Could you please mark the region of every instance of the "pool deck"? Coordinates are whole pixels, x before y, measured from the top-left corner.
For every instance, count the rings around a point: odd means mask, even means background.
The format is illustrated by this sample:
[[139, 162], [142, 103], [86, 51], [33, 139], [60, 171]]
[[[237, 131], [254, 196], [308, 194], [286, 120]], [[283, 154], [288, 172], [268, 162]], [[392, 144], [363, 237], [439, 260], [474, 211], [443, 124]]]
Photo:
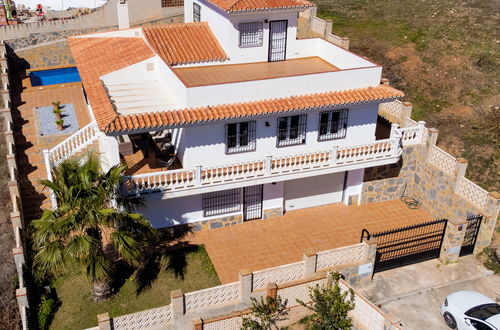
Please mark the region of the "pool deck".
[[72, 103], [75, 111], [80, 129], [91, 121], [85, 102], [81, 83], [71, 83], [55, 85], [32, 87], [29, 79], [25, 72], [18, 76], [14, 72], [11, 84], [14, 130], [15, 134], [18, 171], [24, 217], [27, 222], [38, 217], [42, 208], [50, 207], [50, 202], [47, 197], [47, 191], [42, 189], [38, 181], [47, 177], [42, 150], [51, 148], [59, 143], [72, 134], [58, 134], [47, 136], [41, 136], [39, 130], [34, 108], [52, 106], [52, 102], [59, 101], [64, 104]]

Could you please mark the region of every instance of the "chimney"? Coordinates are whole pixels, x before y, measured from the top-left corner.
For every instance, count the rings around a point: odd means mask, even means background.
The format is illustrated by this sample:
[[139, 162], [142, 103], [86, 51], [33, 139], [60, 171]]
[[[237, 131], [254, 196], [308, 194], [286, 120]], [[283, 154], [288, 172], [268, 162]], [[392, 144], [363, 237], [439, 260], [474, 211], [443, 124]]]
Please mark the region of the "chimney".
[[127, 0], [118, 0], [117, 5], [118, 24], [118, 28], [121, 29], [126, 29], [130, 28], [129, 14]]

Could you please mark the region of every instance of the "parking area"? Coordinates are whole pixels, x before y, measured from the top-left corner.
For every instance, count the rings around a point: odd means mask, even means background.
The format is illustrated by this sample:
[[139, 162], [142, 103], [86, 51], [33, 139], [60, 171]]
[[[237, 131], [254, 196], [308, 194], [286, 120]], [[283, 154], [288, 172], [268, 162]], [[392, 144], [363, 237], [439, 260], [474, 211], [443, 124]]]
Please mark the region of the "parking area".
[[404, 329], [448, 329], [441, 317], [439, 310], [444, 298], [455, 291], [470, 290], [480, 292], [499, 302], [500, 298], [500, 276], [493, 274], [488, 270], [472, 255], [459, 259], [459, 262], [446, 265], [442, 264], [436, 259], [375, 274], [372, 283], [359, 289], [372, 301], [381, 307], [384, 311], [394, 314], [400, 319]]

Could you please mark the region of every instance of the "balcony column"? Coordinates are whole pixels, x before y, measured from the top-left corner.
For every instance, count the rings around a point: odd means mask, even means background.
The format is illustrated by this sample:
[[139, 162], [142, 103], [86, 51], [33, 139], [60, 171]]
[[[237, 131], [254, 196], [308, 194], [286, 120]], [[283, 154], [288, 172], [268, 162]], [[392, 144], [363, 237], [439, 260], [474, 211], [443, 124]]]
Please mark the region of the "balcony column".
[[200, 165], [196, 165], [195, 168], [195, 185], [197, 186], [201, 186], [202, 182], [202, 177], [201, 179], [202, 173], [202, 166]]
[[335, 165], [337, 163], [339, 147], [338, 145], [334, 146], [333, 147], [331, 153], [330, 163], [331, 165]]
[[268, 155], [266, 156], [265, 165], [265, 175], [269, 175], [271, 174], [272, 166], [272, 155]]
[[418, 135], [419, 135], [418, 140], [419, 143], [421, 143], [425, 141], [424, 138], [425, 128], [426, 122], [424, 121], [418, 121], [419, 130]]
[[390, 137], [391, 139], [396, 137], [397, 135], [397, 130], [399, 129], [399, 125], [394, 123], [392, 125], [391, 123]]

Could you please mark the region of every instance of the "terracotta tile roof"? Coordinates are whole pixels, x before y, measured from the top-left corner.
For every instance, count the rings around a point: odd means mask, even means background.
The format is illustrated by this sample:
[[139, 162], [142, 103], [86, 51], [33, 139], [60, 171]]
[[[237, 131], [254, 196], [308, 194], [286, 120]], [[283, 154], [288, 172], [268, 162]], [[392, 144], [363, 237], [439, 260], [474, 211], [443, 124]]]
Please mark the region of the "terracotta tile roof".
[[146, 38], [149, 43], [154, 50], [167, 64], [172, 65], [211, 61], [219, 61], [229, 59], [208, 25], [207, 21], [200, 23], [185, 23], [145, 26], [142, 28]]
[[306, 110], [312, 108], [343, 105], [375, 101], [387, 101], [404, 96], [403, 92], [386, 85], [380, 85], [378, 86], [352, 90], [299, 96], [295, 96], [277, 99], [266, 100], [243, 103], [236, 103], [223, 105], [157, 112], [133, 114], [116, 117], [106, 128], [106, 132], [114, 132], [147, 128], [152, 128], [196, 123], [249, 116], [253, 116], [290, 111]]
[[208, 0], [222, 9], [229, 12], [247, 11], [260, 10], [270, 9], [299, 8], [307, 8], [315, 6], [314, 4], [306, 0]]
[[68, 44], [72, 53], [88, 98], [98, 125], [100, 129], [104, 129], [106, 125], [113, 121], [117, 115], [99, 78], [100, 76], [123, 68], [152, 57], [155, 55], [142, 38], [128, 38], [116, 37], [102, 38], [98, 37], [76, 38], [68, 38]]

